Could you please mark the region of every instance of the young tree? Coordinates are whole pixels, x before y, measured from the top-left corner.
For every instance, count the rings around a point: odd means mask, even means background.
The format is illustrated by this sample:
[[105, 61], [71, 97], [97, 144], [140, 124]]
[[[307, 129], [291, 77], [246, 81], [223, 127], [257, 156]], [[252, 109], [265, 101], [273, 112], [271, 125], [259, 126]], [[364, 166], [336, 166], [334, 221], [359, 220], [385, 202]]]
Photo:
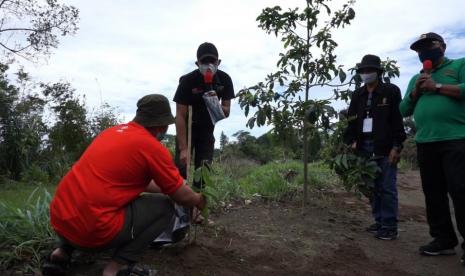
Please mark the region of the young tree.
[[15, 54], [28, 59], [33, 59], [42, 56], [48, 56], [52, 48], [56, 48], [59, 42], [58, 36], [74, 35], [78, 28], [77, 26], [79, 19], [79, 11], [74, 7], [69, 5], [61, 4], [56, 0], [0, 0], [0, 46], [6, 54]]
[[[303, 159], [304, 163], [304, 206], [307, 201], [308, 173], [308, 135], [311, 128], [329, 128], [330, 118], [336, 116], [336, 112], [329, 104], [329, 100], [322, 100], [310, 99], [309, 92], [311, 88], [324, 86], [333, 87], [337, 77], [342, 84], [347, 76], [342, 67], [336, 64], [336, 57], [333, 52], [337, 44], [332, 38], [332, 30], [345, 27], [356, 16], [352, 7], [355, 1], [349, 0], [337, 11], [333, 11], [329, 6], [330, 0], [306, 0], [306, 6], [302, 9], [296, 8], [285, 11], [279, 6], [265, 8], [257, 18], [260, 27], [268, 33], [280, 38], [286, 51], [280, 55], [277, 65], [277, 72], [269, 74], [264, 81], [239, 92], [239, 102], [247, 117], [251, 108], [256, 110], [247, 123], [250, 128], [267, 124], [273, 124], [276, 132], [283, 132], [290, 127], [296, 127], [302, 130], [302, 141], [304, 149]], [[341, 94], [336, 88], [336, 99], [347, 94]]]

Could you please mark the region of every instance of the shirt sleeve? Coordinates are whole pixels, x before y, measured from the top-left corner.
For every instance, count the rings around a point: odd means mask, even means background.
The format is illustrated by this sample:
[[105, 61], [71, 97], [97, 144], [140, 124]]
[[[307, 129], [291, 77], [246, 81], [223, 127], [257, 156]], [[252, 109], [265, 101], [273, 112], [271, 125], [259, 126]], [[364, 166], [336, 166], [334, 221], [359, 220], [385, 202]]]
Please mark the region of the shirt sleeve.
[[222, 97], [222, 100], [230, 100], [234, 98], [235, 98], [235, 96], [232, 79], [230, 77], [228, 74], [225, 74], [224, 85], [224, 93]]
[[393, 85], [393, 89], [392, 94], [393, 102], [391, 105], [392, 110], [391, 113], [391, 128], [393, 133], [392, 134], [394, 140], [393, 142], [394, 146], [401, 146], [404, 141], [405, 141], [406, 137], [406, 135], [403, 123], [402, 115], [400, 114], [399, 105], [401, 101], [401, 94], [400, 89], [396, 86]]
[[173, 101], [179, 104], [185, 105], [189, 105], [190, 100], [189, 97], [190, 93], [189, 89], [188, 82], [185, 77], [186, 76], [184, 76], [179, 79], [179, 83], [173, 99]]
[[410, 81], [408, 85], [407, 90], [402, 100], [399, 105], [399, 109], [402, 116], [403, 117], [407, 117], [412, 115], [416, 104], [411, 98], [410, 95], [412, 92], [415, 86], [416, 80], [419, 76], [420, 75], [415, 75]]
[[172, 157], [168, 150], [161, 144], [157, 141], [154, 141], [153, 145], [151, 145], [152, 150], [144, 152], [148, 165], [151, 177], [160, 188], [164, 194], [171, 195], [175, 193], [183, 184], [184, 180], [180, 174], [178, 169], [175, 165], [173, 161]]
[[461, 93], [460, 92], [460, 97], [461, 99], [465, 99], [465, 57], [462, 61], [461, 67], [459, 73], [459, 83], [458, 85], [460, 89]]

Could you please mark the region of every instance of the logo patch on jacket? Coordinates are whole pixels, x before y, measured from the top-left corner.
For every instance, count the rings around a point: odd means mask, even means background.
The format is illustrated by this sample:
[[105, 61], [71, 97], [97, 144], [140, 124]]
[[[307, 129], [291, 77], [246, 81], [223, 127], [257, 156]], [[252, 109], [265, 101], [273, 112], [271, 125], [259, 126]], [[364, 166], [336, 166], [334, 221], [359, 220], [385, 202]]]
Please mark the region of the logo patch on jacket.
[[389, 106], [389, 104], [387, 102], [387, 98], [385, 97], [383, 97], [382, 101], [379, 105], [378, 103], [378, 106]]
[[443, 72], [443, 76], [455, 77], [456, 76], [456, 72], [452, 69], [448, 69]]

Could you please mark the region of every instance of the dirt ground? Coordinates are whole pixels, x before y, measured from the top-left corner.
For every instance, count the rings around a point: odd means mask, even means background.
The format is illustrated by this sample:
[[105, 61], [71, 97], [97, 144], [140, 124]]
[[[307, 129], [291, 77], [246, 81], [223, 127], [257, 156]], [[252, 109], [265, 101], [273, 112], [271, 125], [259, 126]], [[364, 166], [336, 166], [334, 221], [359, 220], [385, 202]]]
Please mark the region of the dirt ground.
[[[426, 223], [424, 205], [418, 172], [411, 171], [398, 174], [398, 180], [400, 207], [400, 238], [395, 241], [383, 241], [375, 239], [370, 233], [364, 231], [365, 227], [371, 223], [369, 207], [367, 201], [341, 191], [321, 191], [313, 192], [310, 198], [310, 204], [302, 215], [301, 202], [268, 203], [257, 200], [248, 205], [236, 204], [228, 210], [213, 217], [215, 224], [198, 230], [196, 244], [181, 243], [164, 249], [149, 249], [144, 256], [142, 262], [150, 265], [158, 270], [160, 275], [219, 275], [223, 276], [236, 275], [320, 275], [330, 276], [343, 275], [451, 275], [465, 275], [465, 268], [459, 264], [460, 248], [456, 247], [458, 255], [446, 257], [426, 257], [418, 255], [418, 246], [430, 240]], [[70, 275], [100, 275], [105, 260], [99, 259], [92, 265], [80, 265], [73, 268]]]

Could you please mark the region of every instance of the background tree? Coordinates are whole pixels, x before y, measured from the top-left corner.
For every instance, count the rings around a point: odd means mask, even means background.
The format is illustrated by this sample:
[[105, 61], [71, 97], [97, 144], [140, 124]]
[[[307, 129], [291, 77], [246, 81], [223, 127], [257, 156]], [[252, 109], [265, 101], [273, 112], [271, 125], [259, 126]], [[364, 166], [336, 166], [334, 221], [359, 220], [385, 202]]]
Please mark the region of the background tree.
[[89, 131], [92, 138], [96, 136], [101, 132], [106, 129], [121, 123], [120, 115], [115, 107], [110, 106], [107, 102], [103, 102], [91, 115], [90, 122], [90, 127]]
[[43, 138], [47, 130], [47, 128], [42, 118], [42, 115], [44, 111], [45, 101], [36, 94], [28, 90], [27, 84], [29, 79], [27, 74], [22, 71], [17, 73], [19, 86], [12, 85], [8, 79], [6, 74], [7, 66], [3, 66], [0, 71], [0, 156], [2, 156], [0, 163], [0, 174], [6, 175], [16, 180], [20, 179], [23, 172], [37, 160], [42, 146]]
[[227, 136], [227, 134], [226, 136], [222, 130], [220, 137], [220, 150], [223, 151], [225, 147], [229, 142], [229, 140]]
[[56, 48], [59, 43], [58, 37], [70, 35], [74, 34], [78, 29], [77, 25], [79, 20], [79, 11], [74, 7], [69, 5], [61, 4], [56, 0], [0, 0], [0, 45], [6, 54], [15, 54], [30, 59], [40, 56], [48, 56], [53, 48]]
[[[274, 124], [276, 132], [293, 126], [301, 130], [303, 147], [304, 173], [304, 205], [307, 200], [308, 172], [308, 136], [310, 128], [328, 128], [332, 117], [336, 116], [336, 112], [329, 104], [330, 100], [318, 100], [309, 98], [310, 88], [326, 86], [331, 87], [338, 77], [342, 84], [346, 79], [347, 75], [341, 66], [336, 65], [336, 57], [333, 52], [337, 44], [332, 38], [332, 31], [345, 26], [356, 16], [352, 7], [355, 1], [349, 0], [338, 10], [332, 11], [328, 4], [330, 0], [306, 0], [306, 6], [302, 9], [296, 8], [285, 11], [279, 6], [265, 8], [257, 18], [260, 27], [268, 33], [280, 38], [286, 51], [280, 55], [277, 65], [277, 72], [269, 74], [264, 81], [239, 92], [239, 102], [247, 117], [251, 108], [256, 110], [247, 123], [250, 128], [267, 124]], [[304, 119], [307, 114], [308, 124]], [[341, 96], [337, 92], [336, 97]]]
[[69, 83], [56, 83], [52, 84], [42, 84], [43, 93], [48, 100], [55, 115], [55, 122], [51, 128], [49, 134], [49, 145], [52, 151], [64, 155], [70, 154], [72, 159], [77, 158], [82, 152], [90, 141], [91, 137], [88, 126], [87, 116], [87, 110], [83, 99], [75, 95], [75, 91]]

